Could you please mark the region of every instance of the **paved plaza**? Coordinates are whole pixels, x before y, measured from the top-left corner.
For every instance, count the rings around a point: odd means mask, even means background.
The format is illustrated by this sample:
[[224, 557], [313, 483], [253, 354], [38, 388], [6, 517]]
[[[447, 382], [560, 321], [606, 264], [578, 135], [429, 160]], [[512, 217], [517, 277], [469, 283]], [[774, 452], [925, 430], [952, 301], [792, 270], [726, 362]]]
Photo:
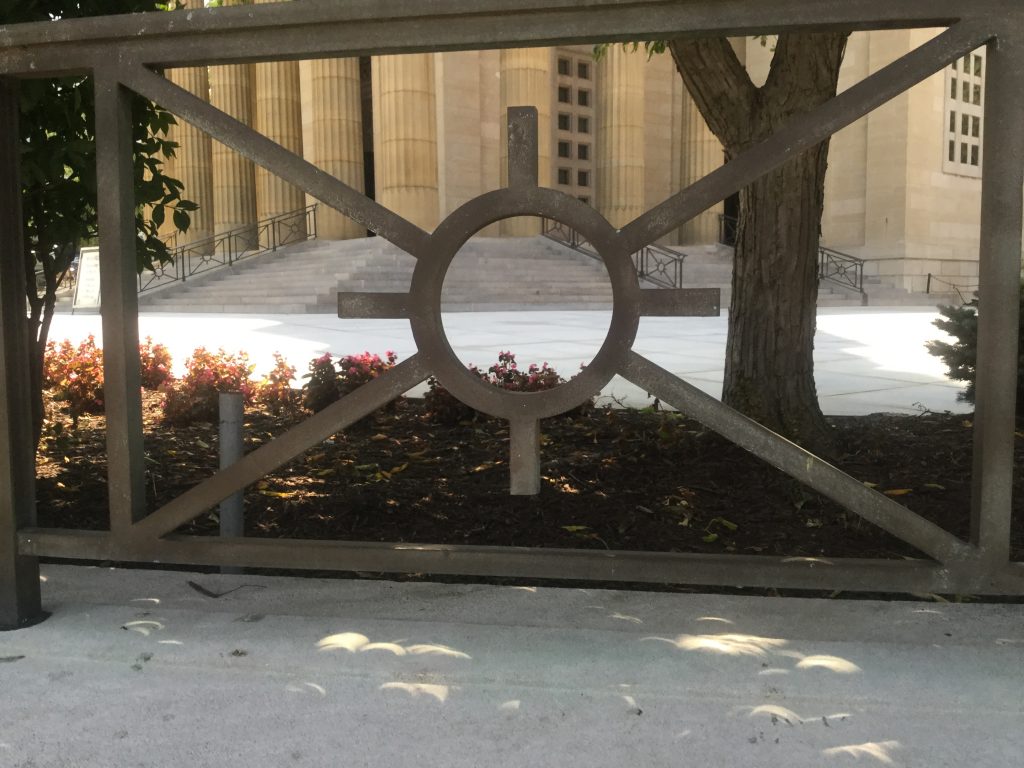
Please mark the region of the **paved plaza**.
[[44, 566], [44, 605], [54, 615], [39, 626], [0, 635], [0, 765], [12, 768], [274, 768], [285, 766], [364, 768], [531, 768], [692, 767], [825, 768], [1012, 768], [1024, 751], [1024, 606], [918, 602], [881, 602], [442, 584], [302, 579]]
[[[817, 388], [825, 414], [854, 415], [878, 412], [967, 411], [971, 407], [956, 400], [963, 385], [947, 380], [943, 363], [925, 350], [925, 341], [947, 337], [931, 324], [939, 315], [928, 308], [867, 308], [820, 309], [815, 353]], [[151, 313], [139, 316], [140, 335], [168, 345], [180, 374], [186, 358], [196, 346], [248, 352], [259, 374], [270, 368], [274, 351], [279, 351], [303, 374], [309, 361], [329, 350], [335, 355], [394, 350], [403, 360], [417, 351], [407, 320], [343, 320], [327, 315], [211, 315]], [[449, 313], [443, 319], [452, 346], [463, 361], [485, 367], [496, 361], [498, 351], [512, 350], [521, 364], [547, 362], [564, 375], [571, 375], [594, 356], [607, 332], [611, 313], [597, 311]], [[728, 317], [714, 318], [642, 318], [635, 349], [655, 363], [679, 375], [715, 397], [720, 397]], [[92, 333], [101, 338], [99, 316], [60, 314], [55, 317], [51, 338], [78, 340]], [[618, 378], [605, 389], [603, 400], [642, 407], [651, 403], [645, 392]]]

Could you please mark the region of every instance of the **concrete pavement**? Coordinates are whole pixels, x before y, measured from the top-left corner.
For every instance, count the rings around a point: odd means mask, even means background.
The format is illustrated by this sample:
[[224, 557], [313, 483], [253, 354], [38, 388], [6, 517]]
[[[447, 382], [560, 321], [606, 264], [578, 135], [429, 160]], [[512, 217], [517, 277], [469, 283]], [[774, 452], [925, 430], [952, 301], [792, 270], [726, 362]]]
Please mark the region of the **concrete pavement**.
[[18, 768], [333, 766], [439, 767], [756, 766], [763, 768], [870, 766], [1009, 768], [1020, 764], [1024, 735], [1024, 606], [828, 600], [490, 586], [300, 579], [45, 566], [44, 600], [53, 617], [36, 627], [0, 635], [0, 765]]
[[[926, 340], [948, 338], [931, 324], [939, 314], [926, 308], [856, 308], [820, 309], [815, 353], [817, 386], [821, 405], [826, 414], [855, 415], [875, 412], [968, 411], [972, 408], [956, 399], [963, 386], [946, 378], [944, 365], [923, 348]], [[328, 350], [336, 355], [395, 350], [403, 360], [417, 351], [407, 320], [343, 320], [327, 315], [216, 315], [150, 313], [139, 316], [140, 337], [150, 336], [170, 347], [179, 374], [186, 358], [196, 346], [248, 351], [260, 374], [270, 369], [273, 351], [279, 351], [304, 374], [308, 361]], [[486, 367], [495, 361], [499, 350], [513, 350], [520, 363], [548, 362], [564, 375], [571, 375], [595, 355], [607, 333], [610, 313], [597, 311], [446, 313], [443, 322], [452, 345], [462, 361]], [[715, 318], [643, 318], [634, 350], [714, 396], [720, 397], [728, 317]], [[101, 338], [99, 316], [62, 314], [55, 316], [51, 338], [79, 340], [92, 333]], [[617, 378], [604, 390], [604, 397], [637, 406], [651, 404], [645, 392]]]

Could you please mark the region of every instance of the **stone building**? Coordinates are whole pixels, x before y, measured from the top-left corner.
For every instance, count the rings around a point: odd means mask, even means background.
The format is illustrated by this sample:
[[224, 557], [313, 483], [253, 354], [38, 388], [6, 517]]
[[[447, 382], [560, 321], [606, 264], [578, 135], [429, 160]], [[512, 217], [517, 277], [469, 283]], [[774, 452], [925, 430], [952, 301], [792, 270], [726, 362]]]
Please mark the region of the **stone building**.
[[[585, 47], [435, 53], [353, 59], [241, 65], [170, 71], [172, 79], [427, 230], [468, 200], [505, 184], [506, 145], [504, 113], [507, 106], [536, 105], [540, 115], [540, 182], [589, 202], [618, 227], [723, 164], [722, 150], [698, 113], [668, 55], [652, 57], [615, 46], [600, 61]], [[866, 271], [899, 288], [924, 292], [929, 278], [969, 287], [977, 282], [985, 55], [980, 50], [879, 109], [833, 137], [821, 242], [867, 261]], [[175, 129], [182, 147], [170, 170], [201, 205], [189, 237], [194, 240], [303, 207], [303, 194], [184, 124]], [[932, 37], [934, 30], [901, 30], [853, 34], [848, 47], [839, 88], [850, 86]], [[665, 239], [672, 244], [709, 244], [719, 241], [719, 214], [733, 212], [734, 201], [724, 201]], [[752, 39], [734, 41], [755, 82], [764, 80], [771, 57], [771, 43]], [[323, 206], [318, 217], [319, 237], [328, 239], [363, 237], [363, 228]], [[540, 221], [520, 218], [493, 225], [483, 234], [521, 236], [540, 233]]]

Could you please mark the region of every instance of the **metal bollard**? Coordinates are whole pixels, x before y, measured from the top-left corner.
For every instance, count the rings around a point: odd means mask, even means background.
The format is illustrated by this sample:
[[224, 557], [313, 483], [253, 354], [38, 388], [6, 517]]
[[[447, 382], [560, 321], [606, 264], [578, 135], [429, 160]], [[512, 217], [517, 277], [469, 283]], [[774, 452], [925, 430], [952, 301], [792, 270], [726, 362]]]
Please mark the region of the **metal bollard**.
[[[243, 397], [241, 393], [221, 393], [219, 397], [219, 440], [220, 470], [226, 469], [243, 457]], [[222, 537], [244, 537], [244, 524], [243, 493], [239, 491], [222, 501], [219, 506], [220, 533]], [[243, 569], [231, 566], [221, 566], [221, 573], [234, 574], [242, 573]]]

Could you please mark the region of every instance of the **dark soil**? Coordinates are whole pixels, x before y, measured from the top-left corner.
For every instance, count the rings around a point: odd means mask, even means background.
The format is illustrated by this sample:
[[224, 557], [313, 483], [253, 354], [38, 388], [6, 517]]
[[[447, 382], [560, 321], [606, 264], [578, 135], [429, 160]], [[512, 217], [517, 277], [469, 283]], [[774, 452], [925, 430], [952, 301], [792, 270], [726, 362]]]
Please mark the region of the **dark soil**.
[[[316, 447], [246, 492], [247, 536], [653, 551], [898, 558], [920, 553], [695, 423], [674, 413], [607, 410], [543, 421], [542, 493], [536, 497], [511, 497], [508, 492], [508, 428], [504, 422], [482, 418], [454, 425], [435, 424], [418, 400], [404, 400]], [[972, 421], [963, 415], [925, 413], [832, 418], [842, 453], [834, 459], [840, 467], [963, 539], [969, 534]], [[41, 527], [105, 529], [106, 521], [104, 418], [83, 417], [77, 429], [47, 437], [40, 453], [38, 495]], [[217, 426], [206, 423], [171, 429], [160, 423], [157, 396], [145, 395], [146, 442], [150, 503], [153, 510], [213, 473], [217, 466]], [[247, 451], [261, 445], [296, 423], [296, 418], [253, 413], [246, 426]], [[1024, 560], [1023, 483], [1018, 471], [1015, 481], [1014, 560]], [[205, 514], [182, 532], [213, 534], [216, 517]], [[1017, 466], [1024, 455], [1024, 433], [1017, 433]]]

